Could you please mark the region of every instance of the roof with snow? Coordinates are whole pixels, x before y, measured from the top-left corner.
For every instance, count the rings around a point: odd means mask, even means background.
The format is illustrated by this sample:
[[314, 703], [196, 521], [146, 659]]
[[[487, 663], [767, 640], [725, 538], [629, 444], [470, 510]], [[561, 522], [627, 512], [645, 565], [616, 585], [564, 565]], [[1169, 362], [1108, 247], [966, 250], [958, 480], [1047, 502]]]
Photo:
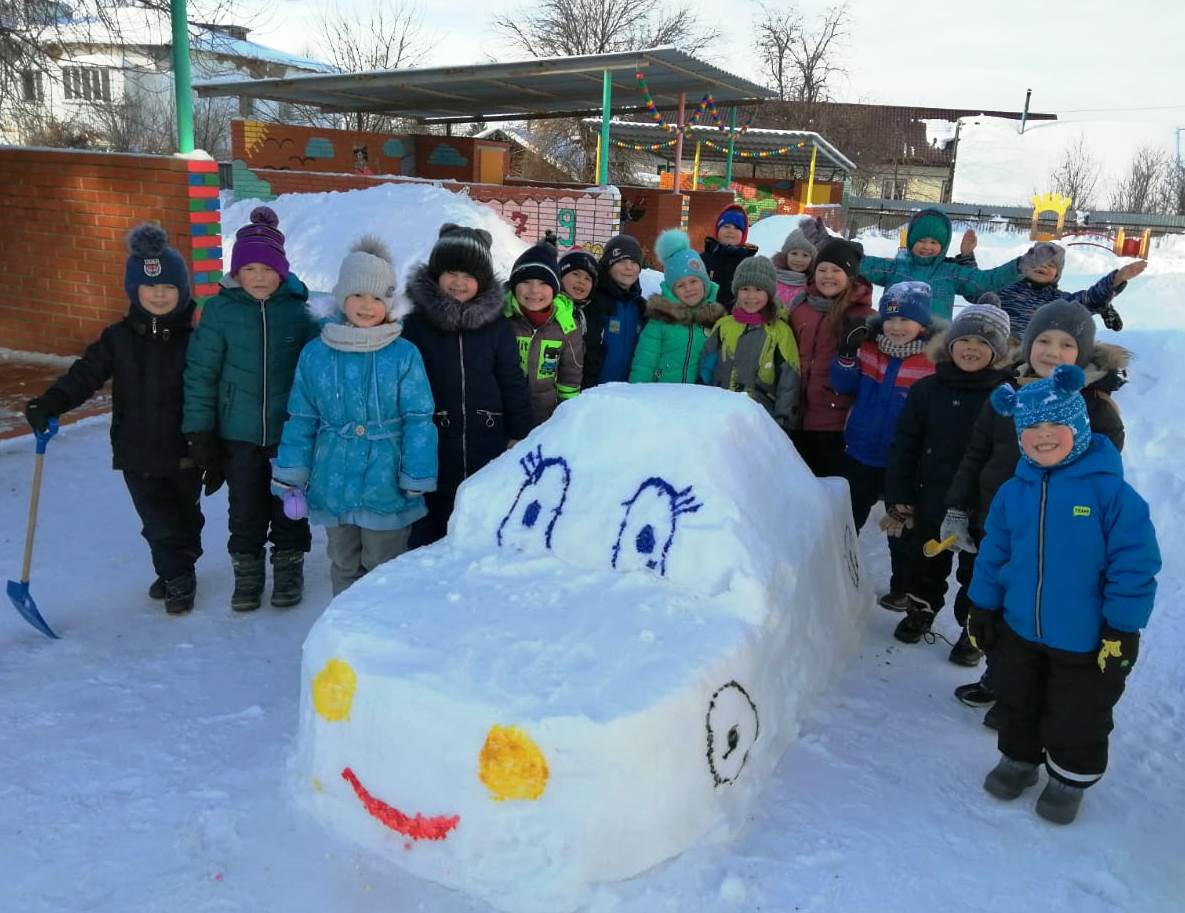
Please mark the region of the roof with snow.
[[[55, 26], [44, 34], [45, 39], [64, 46], [170, 47], [172, 43], [171, 21], [167, 12], [159, 9], [135, 6], [119, 6], [106, 11], [102, 17], [85, 17]], [[329, 64], [276, 49], [247, 39], [247, 28], [189, 21], [190, 52], [196, 51], [247, 60], [260, 61], [296, 69], [327, 73], [336, 72], [336, 68]]]
[[[771, 160], [798, 165], [809, 165], [813, 147], [818, 148], [820, 158], [817, 164], [850, 173], [856, 170], [856, 165], [820, 134], [809, 131], [779, 130], [750, 127], [735, 138], [734, 149], [738, 153], [766, 154]], [[674, 159], [674, 131], [659, 124], [613, 119], [610, 123], [610, 137], [624, 143], [647, 147], [641, 150], [659, 157]], [[702, 141], [700, 159], [724, 161], [728, 158], [728, 131], [717, 126], [691, 125], [687, 129], [683, 153], [684, 159], [690, 155], [689, 147], [693, 141]], [[599, 119], [590, 118], [583, 122], [590, 127], [599, 127]], [[652, 148], [663, 142], [671, 142], [669, 146]]]
[[655, 105], [664, 111], [677, 109], [681, 92], [694, 104], [704, 95], [711, 95], [718, 106], [752, 104], [774, 97], [769, 90], [672, 47], [585, 56], [541, 58], [500, 63], [414, 68], [334, 75], [314, 75], [264, 79], [212, 79], [193, 83], [199, 96], [239, 96], [307, 105], [331, 111], [388, 113], [434, 123], [536, 119], [600, 114], [602, 107], [602, 73], [609, 71], [614, 99], [610, 110], [619, 113], [647, 110], [635, 74], [642, 73]]

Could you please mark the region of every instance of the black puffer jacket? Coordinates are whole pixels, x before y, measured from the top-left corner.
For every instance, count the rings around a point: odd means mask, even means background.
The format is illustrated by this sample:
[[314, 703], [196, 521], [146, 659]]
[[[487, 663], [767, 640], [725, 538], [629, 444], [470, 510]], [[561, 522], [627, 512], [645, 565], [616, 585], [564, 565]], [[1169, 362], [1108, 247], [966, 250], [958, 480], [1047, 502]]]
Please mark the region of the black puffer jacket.
[[981, 409], [995, 388], [1011, 379], [1014, 374], [1006, 361], [977, 372], [967, 374], [954, 365], [945, 344], [946, 334], [939, 334], [927, 348], [927, 354], [935, 364], [935, 373], [915, 382], [910, 389], [897, 424], [886, 474], [886, 504], [906, 504], [914, 506], [919, 523], [939, 524], [945, 512], [945, 494], [959, 467]]
[[[985, 403], [975, 423], [969, 444], [945, 498], [946, 506], [972, 511], [972, 526], [982, 530], [994, 495], [1001, 485], [1015, 474], [1020, 455], [1014, 420], [996, 413], [990, 403]], [[1109, 344], [1095, 344], [1092, 362], [1086, 366], [1087, 385], [1082, 392], [1086, 402], [1092, 432], [1106, 435], [1120, 451], [1124, 443], [1124, 427], [1118, 408], [1109, 395], [1126, 382], [1125, 372], [1130, 360], [1130, 353], [1121, 347]], [[1016, 381], [1021, 384], [1037, 379], [1025, 366]]]
[[108, 381], [112, 381], [111, 437], [114, 468], [163, 477], [192, 466], [181, 429], [183, 402], [182, 377], [186, 362], [186, 351], [191, 335], [195, 304], [191, 301], [165, 316], [155, 317], [133, 303], [124, 319], [106, 328], [98, 338], [46, 394], [58, 414], [82, 405]]
[[425, 265], [414, 270], [406, 291], [416, 308], [404, 321], [403, 338], [415, 344], [422, 356], [434, 398], [439, 451], [438, 491], [452, 489], [506, 450], [508, 441], [524, 438], [534, 426], [527, 382], [520, 366], [515, 332], [502, 313], [502, 291], [497, 283], [464, 305], [443, 293]]
[[732, 289], [733, 277], [738, 266], [742, 261], [756, 255], [759, 249], [752, 244], [729, 245], [721, 244], [717, 239], [710, 237], [705, 239], [702, 258], [711, 280], [717, 283], [719, 287], [716, 300], [731, 314], [735, 298]]

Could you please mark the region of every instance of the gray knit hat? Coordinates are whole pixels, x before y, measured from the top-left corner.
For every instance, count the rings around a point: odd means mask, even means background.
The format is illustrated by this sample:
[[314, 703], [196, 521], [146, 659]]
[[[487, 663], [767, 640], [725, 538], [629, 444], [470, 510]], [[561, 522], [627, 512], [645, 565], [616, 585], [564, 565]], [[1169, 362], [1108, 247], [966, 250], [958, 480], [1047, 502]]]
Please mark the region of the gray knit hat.
[[383, 242], [374, 236], [366, 235], [357, 241], [343, 260], [339, 272], [339, 276], [332, 293], [339, 307], [343, 309], [346, 297], [357, 294], [371, 294], [382, 299], [386, 306], [386, 321], [396, 320], [393, 307], [396, 294], [396, 284], [391, 254]]
[[1020, 266], [1022, 273], [1027, 273], [1029, 270], [1039, 268], [1049, 263], [1053, 264], [1056, 269], [1055, 281], [1061, 277], [1065, 261], [1065, 251], [1063, 247], [1051, 242], [1037, 242], [1020, 258]]
[[1093, 357], [1095, 326], [1093, 318], [1089, 311], [1080, 303], [1065, 299], [1059, 299], [1042, 306], [1035, 311], [1026, 329], [1022, 343], [1022, 354], [1027, 363], [1030, 358], [1033, 341], [1042, 333], [1049, 330], [1061, 330], [1074, 338], [1078, 346], [1078, 355], [1075, 363], [1080, 367], [1085, 367]]
[[777, 286], [777, 277], [775, 268], [770, 259], [759, 255], [743, 259], [736, 267], [731, 286], [734, 296], [741, 287], [748, 285], [760, 288], [768, 294], [770, 302], [774, 302], [776, 298]]
[[806, 236], [801, 228], [796, 228], [786, 237], [781, 248], [781, 253], [788, 253], [795, 250], [803, 251], [809, 254], [813, 260], [816, 253], [816, 247]]
[[[978, 303], [965, 306], [951, 324], [946, 336], [946, 344], [948, 351], [957, 340], [972, 337], [980, 338], [990, 346], [997, 361], [1004, 359], [1009, 352], [1010, 324], [1009, 315], [996, 304], [986, 300], [989, 296], [985, 295], [980, 298]], [[997, 303], [1000, 298], [991, 294]]]

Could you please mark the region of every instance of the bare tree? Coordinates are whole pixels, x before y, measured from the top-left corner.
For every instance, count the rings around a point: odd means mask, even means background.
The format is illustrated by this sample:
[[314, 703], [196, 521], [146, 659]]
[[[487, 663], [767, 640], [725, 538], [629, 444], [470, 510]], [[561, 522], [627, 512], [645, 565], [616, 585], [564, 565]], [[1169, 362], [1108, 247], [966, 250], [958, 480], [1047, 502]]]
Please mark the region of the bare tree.
[[[315, 52], [342, 72], [350, 73], [394, 69], [416, 65], [424, 60], [431, 48], [434, 38], [423, 29], [421, 12], [414, 0], [381, 0], [365, 8], [344, 9], [339, 6], [326, 7], [321, 10], [315, 42]], [[382, 113], [358, 111], [345, 116], [349, 129], [370, 132], [384, 132], [405, 127], [398, 119]]]
[[1166, 174], [1174, 164], [1164, 149], [1146, 145], [1137, 150], [1126, 174], [1112, 192], [1110, 202], [1111, 209], [1119, 212], [1148, 213], [1161, 211], [1163, 202], [1161, 198]]
[[1049, 183], [1053, 190], [1072, 199], [1074, 208], [1081, 211], [1088, 211], [1094, 209], [1094, 195], [1100, 175], [1100, 166], [1086, 142], [1084, 134], [1080, 133], [1075, 141], [1066, 147], [1058, 164], [1049, 175]]
[[495, 17], [493, 27], [503, 35], [511, 47], [535, 57], [586, 55], [673, 45], [692, 53], [703, 49], [715, 40], [715, 35], [702, 27], [696, 15], [684, 6], [669, 7], [660, 0], [541, 0], [514, 13]]
[[795, 88], [793, 99], [808, 105], [830, 100], [835, 78], [846, 72], [838, 61], [837, 55], [848, 35], [850, 11], [846, 2], [826, 10], [821, 22], [813, 28], [803, 27], [792, 44], [789, 53]]
[[1170, 161], [1165, 170], [1158, 195], [1160, 200], [1160, 211], [1166, 214], [1175, 215], [1185, 215], [1185, 164], [1180, 161]]
[[801, 14], [792, 5], [784, 8], [766, 6], [761, 4], [762, 19], [757, 28], [757, 46], [763, 68], [766, 72], [767, 85], [776, 92], [780, 101], [788, 101], [795, 98], [799, 87], [798, 70], [794, 65], [792, 56], [802, 35], [803, 25]]

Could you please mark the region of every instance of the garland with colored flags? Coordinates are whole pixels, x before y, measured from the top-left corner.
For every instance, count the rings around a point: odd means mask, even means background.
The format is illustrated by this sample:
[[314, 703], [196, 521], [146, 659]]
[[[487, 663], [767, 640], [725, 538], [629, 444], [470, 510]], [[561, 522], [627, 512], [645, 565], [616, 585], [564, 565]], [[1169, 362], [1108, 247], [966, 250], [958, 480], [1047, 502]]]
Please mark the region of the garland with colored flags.
[[[746, 151], [734, 150], [733, 156], [739, 158], [758, 158], [758, 159], [781, 156], [794, 149], [800, 149], [809, 145], [806, 141], [771, 150], [755, 151]], [[727, 153], [727, 146], [722, 146], [706, 139], [702, 141], [704, 145], [717, 151]]]

